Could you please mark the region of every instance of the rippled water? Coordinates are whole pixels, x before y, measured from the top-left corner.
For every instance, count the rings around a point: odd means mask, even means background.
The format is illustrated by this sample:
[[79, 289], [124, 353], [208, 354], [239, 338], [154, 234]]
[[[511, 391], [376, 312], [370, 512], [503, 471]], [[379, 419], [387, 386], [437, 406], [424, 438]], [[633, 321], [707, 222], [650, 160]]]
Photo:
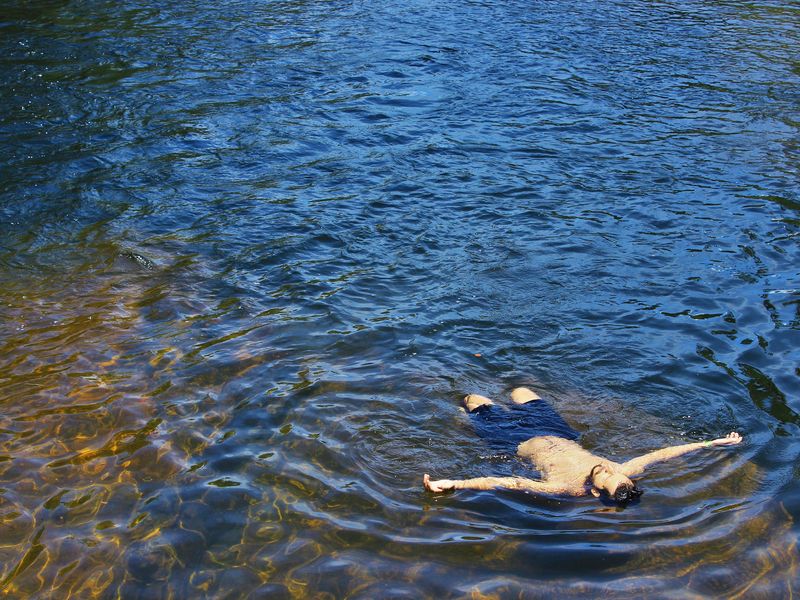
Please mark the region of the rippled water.
[[[284, 597], [641, 596], [789, 597], [799, 586], [796, 547], [800, 501], [800, 336], [799, 168], [800, 164], [800, 10], [796, 3], [684, 2], [252, 2], [70, 1], [2, 3], [0, 29], [0, 589], [10, 597]], [[584, 446], [620, 460], [666, 445], [740, 430], [747, 443], [734, 449], [696, 454], [652, 469], [643, 480], [643, 502], [622, 510], [591, 499], [543, 499], [505, 492], [424, 493], [420, 478], [528, 472], [523, 464], [490, 457], [458, 406], [468, 391], [502, 398], [519, 383], [538, 389], [581, 433]]]

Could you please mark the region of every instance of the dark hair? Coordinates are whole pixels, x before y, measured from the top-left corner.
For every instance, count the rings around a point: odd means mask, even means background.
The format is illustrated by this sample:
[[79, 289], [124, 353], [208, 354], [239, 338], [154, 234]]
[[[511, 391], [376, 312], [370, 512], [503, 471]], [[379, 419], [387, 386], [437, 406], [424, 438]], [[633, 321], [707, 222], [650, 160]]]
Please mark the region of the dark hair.
[[621, 504], [625, 504], [639, 497], [643, 494], [643, 491], [638, 488], [633, 484], [623, 483], [618, 486], [613, 496], [615, 501]]

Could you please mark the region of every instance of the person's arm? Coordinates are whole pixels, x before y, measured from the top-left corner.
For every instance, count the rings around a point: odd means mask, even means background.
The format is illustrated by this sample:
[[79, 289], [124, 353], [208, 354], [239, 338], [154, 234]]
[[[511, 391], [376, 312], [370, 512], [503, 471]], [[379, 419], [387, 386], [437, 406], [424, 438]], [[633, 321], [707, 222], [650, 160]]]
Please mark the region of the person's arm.
[[566, 493], [566, 491], [547, 483], [518, 477], [483, 477], [460, 480], [451, 480], [445, 479], [432, 482], [427, 472], [423, 478], [423, 483], [426, 490], [433, 492], [440, 492], [461, 489], [489, 490], [499, 488], [526, 491], [543, 494], [557, 494]]
[[622, 464], [623, 472], [628, 476], [636, 475], [641, 473], [650, 465], [654, 463], [668, 460], [699, 449], [716, 446], [724, 446], [737, 444], [742, 441], [742, 437], [736, 432], [731, 432], [728, 436], [712, 440], [669, 447], [652, 452], [628, 461]]

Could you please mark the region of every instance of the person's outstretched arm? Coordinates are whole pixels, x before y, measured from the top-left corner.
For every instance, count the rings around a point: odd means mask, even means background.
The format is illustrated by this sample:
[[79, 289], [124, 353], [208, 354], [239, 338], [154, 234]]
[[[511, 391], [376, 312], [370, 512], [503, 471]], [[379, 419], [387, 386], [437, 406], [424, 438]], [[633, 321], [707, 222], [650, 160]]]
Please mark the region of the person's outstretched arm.
[[447, 479], [432, 481], [427, 473], [423, 476], [423, 483], [426, 490], [433, 492], [441, 492], [460, 489], [490, 490], [499, 488], [532, 492], [542, 494], [561, 494], [567, 491], [547, 483], [518, 477], [483, 477], [460, 480], [451, 480]]
[[742, 437], [736, 432], [731, 432], [728, 436], [712, 440], [669, 447], [652, 452], [628, 461], [622, 464], [623, 472], [628, 476], [636, 475], [641, 473], [651, 464], [671, 459], [696, 450], [714, 446], [725, 446], [737, 444], [742, 441]]

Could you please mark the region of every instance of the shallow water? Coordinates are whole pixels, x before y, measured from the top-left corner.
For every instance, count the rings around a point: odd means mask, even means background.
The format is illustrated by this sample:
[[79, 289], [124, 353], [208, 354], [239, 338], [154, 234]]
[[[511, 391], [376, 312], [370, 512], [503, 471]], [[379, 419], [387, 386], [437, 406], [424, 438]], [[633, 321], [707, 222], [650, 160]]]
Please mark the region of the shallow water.
[[[0, 588], [14, 598], [320, 597], [625, 597], [789, 597], [799, 586], [796, 547], [800, 509], [800, 336], [799, 162], [800, 8], [791, 3], [687, 2], [201, 2], [172, 5], [142, 0], [128, 3], [63, 1], [2, 4], [0, 28]], [[502, 399], [519, 383], [536, 388], [581, 432], [583, 445], [619, 460], [666, 445], [742, 431], [746, 442], [739, 447], [694, 455], [651, 469], [640, 483], [647, 492], [640, 503], [621, 510], [592, 499], [543, 499], [505, 492], [471, 492], [434, 496], [421, 491], [421, 478], [528, 472], [526, 465], [493, 456], [473, 433], [458, 401], [471, 391]]]

